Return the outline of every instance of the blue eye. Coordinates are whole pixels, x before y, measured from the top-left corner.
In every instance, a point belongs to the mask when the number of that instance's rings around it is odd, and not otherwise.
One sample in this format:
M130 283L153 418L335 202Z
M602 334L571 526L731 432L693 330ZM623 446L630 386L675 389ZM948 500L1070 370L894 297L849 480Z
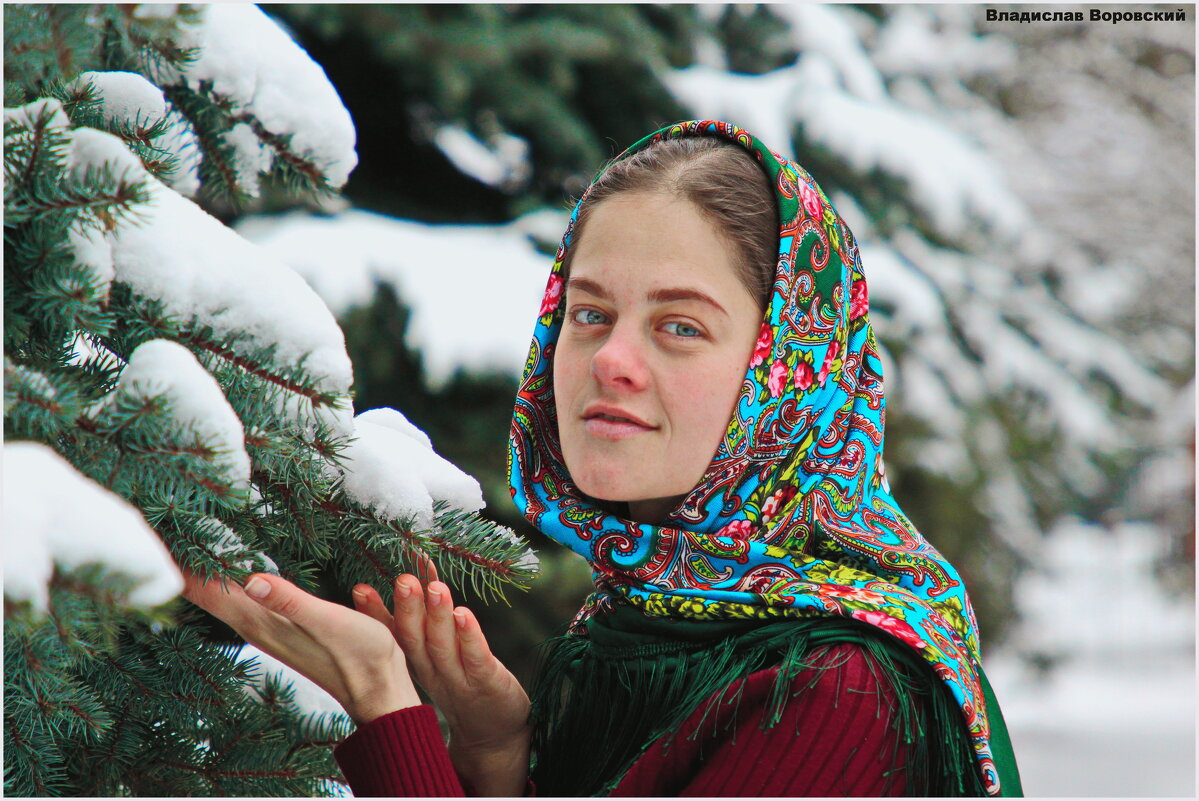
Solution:
M582 325L600 325L605 323L609 320L604 314L594 309L584 308L573 311L571 315L573 322Z
M693 338L701 336L701 332L695 327L683 322L676 321L672 321L665 324L664 328L667 332L679 337L688 338Z

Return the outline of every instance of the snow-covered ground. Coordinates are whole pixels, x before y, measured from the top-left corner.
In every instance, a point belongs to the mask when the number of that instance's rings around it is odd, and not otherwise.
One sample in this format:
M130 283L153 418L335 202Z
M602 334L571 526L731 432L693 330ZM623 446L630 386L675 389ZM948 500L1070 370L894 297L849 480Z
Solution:
M1145 655L1141 665L1116 667L1098 659L1055 671L1048 679L1030 681L1008 655L991 655L988 670L1005 713L1027 797L1128 797L1195 796L1194 652L1188 651L1157 651Z
M1024 576L1017 591L1023 622L1005 645L983 656L1008 724L1027 796L1195 796L1195 647L1193 607L1189 601L1168 598L1150 574L1155 539L1143 526L1127 525L1110 530L1066 520L1046 540L1044 571ZM1044 656L1055 665L1042 674L1021 657L1035 654Z

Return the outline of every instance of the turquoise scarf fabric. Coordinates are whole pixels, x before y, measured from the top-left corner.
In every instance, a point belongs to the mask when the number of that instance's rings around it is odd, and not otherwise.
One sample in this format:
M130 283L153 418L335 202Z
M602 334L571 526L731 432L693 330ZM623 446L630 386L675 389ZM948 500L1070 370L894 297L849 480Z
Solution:
M977 626L961 577L908 520L889 491L882 460L885 403L879 354L870 322L867 285L854 236L809 174L735 125L714 121L691 121L666 127L631 146L618 160L663 138L711 136L734 142L756 158L774 187L781 220L775 281L756 346L727 431L702 480L660 526L637 522L603 511L580 494L562 460L553 397L553 351L564 317L562 262L570 247L577 207L555 258L515 407L509 455L510 486L514 501L537 529L583 556L593 568L597 589L575 621L579 632L596 612L631 604L648 616L696 621L763 621L826 616L853 619L886 633L923 658L948 689L965 725L985 792L999 796L1002 788L991 742L992 713L982 685Z

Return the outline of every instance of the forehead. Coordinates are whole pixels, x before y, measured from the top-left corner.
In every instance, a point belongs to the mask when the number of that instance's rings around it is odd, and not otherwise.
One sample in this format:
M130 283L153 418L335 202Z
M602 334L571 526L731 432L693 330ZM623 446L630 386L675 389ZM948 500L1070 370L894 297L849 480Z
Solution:
M717 226L706 218L689 201L658 193L627 193L604 200L593 209L577 242L570 269L570 279L585 278L590 283L612 288L659 288L666 285L697 288L715 292L729 292L739 283L732 252Z

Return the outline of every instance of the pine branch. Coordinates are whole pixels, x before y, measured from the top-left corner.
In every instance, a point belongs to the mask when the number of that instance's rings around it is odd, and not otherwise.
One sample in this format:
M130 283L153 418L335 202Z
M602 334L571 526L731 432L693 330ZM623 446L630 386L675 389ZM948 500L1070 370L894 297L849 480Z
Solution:
M187 425L182 425L172 417L165 396L137 397L121 394L105 405L96 416L77 418L70 457L79 470L141 507L156 497L171 497L174 505L210 514L222 509L234 509L246 503L246 491L217 459L219 452Z
M536 573L536 563L524 546L502 527L473 513L448 508L444 503L435 504L434 528L430 531L416 530L412 520L386 520L338 495L323 501L322 508L340 518L339 538L355 543L356 549L350 553L356 560L340 559L337 564L338 574L346 583L364 581L374 584L387 602L398 567L407 563L410 569L416 569L419 556L426 555L432 559L443 579L451 583L468 584L480 598L502 598L505 584L525 590Z
M19 365L14 364L6 358L4 363L5 423L8 434L45 442L51 441L64 431L79 414L81 403L75 383L70 381Z
M167 184L179 171L181 156L158 142L173 129L173 123L169 114L152 120L112 118L105 114L103 100L92 83L65 85L55 82L46 88L44 95L58 99L75 126L101 130L119 137L141 162L148 172Z
M202 576L217 576L241 581L254 572L273 571L274 564L259 550L242 540L243 534L239 534L216 518L170 509L146 509L147 520L163 535L175 558L182 568Z
M41 182L53 182L65 167L69 143L69 133L58 124L56 111L52 106L44 108L31 121L33 127L28 127L21 122L5 120L4 131L5 157L5 224L6 228L19 222L10 218L10 198L18 195L32 185Z
M253 115L245 113L230 115L233 121L248 124L261 142L271 148L277 158L305 180L305 187L315 192L331 194L335 192L329 185L322 171L314 163L295 154L291 149L291 135L282 135L271 132ZM230 111L228 99L221 98L219 103L226 111Z
M123 15L122 23L113 26L119 34L106 54L108 69L125 69L146 73L157 84L161 85L199 57L199 48L183 48L175 41L179 25L196 25L204 11L204 5L180 4L176 15L166 19L144 20L136 18L133 6L116 6Z
M228 373L213 358L267 383L271 387L255 389L260 396L258 408L264 411L269 402L275 401L272 390L299 396L316 407L338 408L349 400L342 395L320 389L318 383L300 366L291 365L279 366L274 356L276 346L258 347L247 343L249 333L217 335L212 328L196 320L184 321L176 320L164 312L161 303L135 295L126 286L118 282L113 285L110 300L110 307L121 316L122 328L104 341L114 352L126 358L137 346L150 339L166 338L188 345L224 388L237 381L235 376ZM235 410L253 426L265 422L262 415L247 419L235 405ZM268 416L283 424L291 424L275 410ZM337 443L327 442L319 444L337 450ZM232 403L235 393L226 392Z
M33 317L36 321L30 333L53 332L56 339L66 339L75 331L107 332L113 322L113 317L107 309L107 286L99 280L90 268L76 263L72 257L60 252L53 268L31 273L23 283L19 312Z
M163 87L164 95L181 115L190 122L197 137L203 158L201 164L201 192L210 197L223 197L236 208L241 208L251 197L238 183L236 149L222 137L236 124L231 116L213 97L211 82L203 82L197 91L181 83Z
M144 180L113 179L107 168L89 168L81 181L65 180L53 186L34 187L6 208L6 221L15 224L37 220L46 215L69 211L73 211L109 230L126 221L137 221L136 206L149 202L150 194Z
M291 146L292 135L272 132L253 114L237 110L230 99L215 92L210 82L202 82L196 89L180 84L165 87L164 93L185 118L191 122L201 144L207 178L203 184L211 191L218 188L238 208L251 198L238 183L236 149L223 140L223 135L239 124L247 124L261 143L271 150L275 157L270 174L289 190L324 195L335 193L320 167L310 160L296 154Z
M311 549L316 557L321 560L328 559L333 552L319 532L328 529L317 524L315 515L321 513L329 514L330 510L321 503L309 503L297 494L292 484L284 480L279 479L264 471L257 471L251 475L255 483L265 493L269 491L277 497L288 513L305 544Z
M289 377L278 372L274 372L222 345L197 333L192 333L179 341L222 358L251 374L270 382L290 392L307 398L316 406L335 406L344 401L341 396L332 393L316 390L309 384Z

